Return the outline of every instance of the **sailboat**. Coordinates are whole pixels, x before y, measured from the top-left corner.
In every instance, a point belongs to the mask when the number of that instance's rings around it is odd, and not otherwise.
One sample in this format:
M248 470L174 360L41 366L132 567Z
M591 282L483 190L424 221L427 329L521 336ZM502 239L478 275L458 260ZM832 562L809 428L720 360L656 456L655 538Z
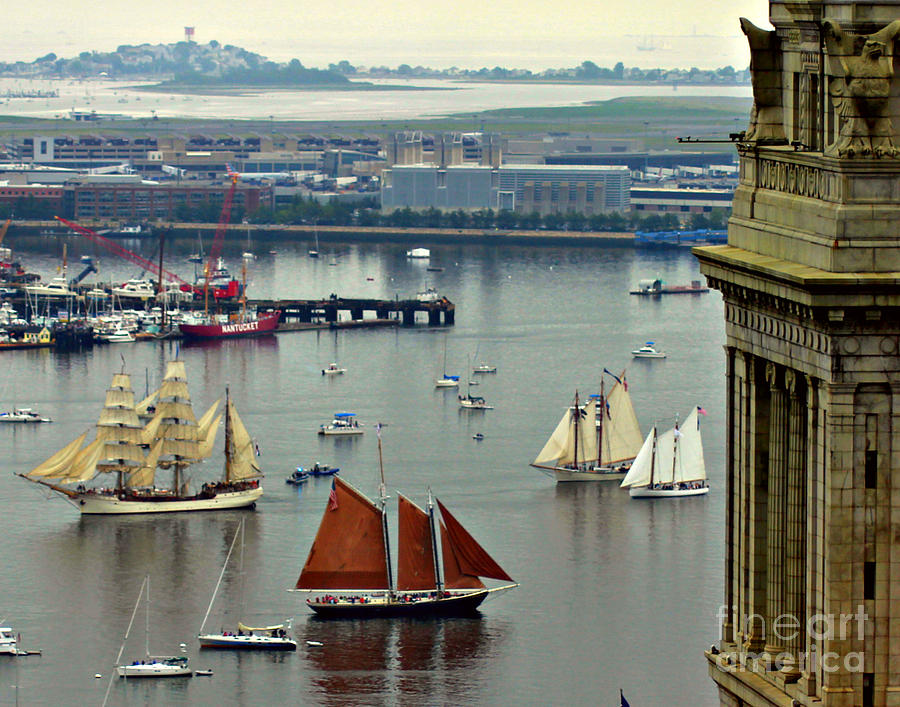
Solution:
M446 387L458 387L459 383L459 376L448 375L446 371L447 349L447 339L445 334L444 340L443 353L443 375L439 378L435 379L435 387L439 388Z
M398 565L396 581L391 570L390 546L386 508L387 497L382 464L379 505L373 502L339 476L333 477L332 490L315 539L294 590L316 594L306 600L306 605L318 615L329 618L415 616L424 617L472 615L489 595L507 591L518 586L463 527L439 500L435 499L443 520L437 519L430 491L426 511L402 495L398 495ZM481 581L482 576L508 583L490 589ZM381 457L381 440L379 435L379 461Z
M603 391L598 397L589 397L587 404L581 405L576 391L574 404L567 409L548 441L531 464L560 482L616 480L624 477L632 460L640 449L641 435L629 393L622 377L613 387L607 397Z
M676 422L675 427L659 435L655 426L651 429L621 486L629 488L630 496L636 498L650 498L704 495L709 492L701 439L699 413L706 413L696 406L680 427Z
M226 569L239 536L241 540L240 570L241 576L241 607L243 611L243 560L245 520L242 518L228 552L198 634L201 648L248 649L288 651L296 650L297 644L288 634L284 624L261 627L249 627L238 621L237 632L223 630L218 633L204 634L203 630L208 619Z
M185 364L179 360L169 361L158 395L155 414L145 426L141 425L135 408L130 376L123 372L114 374L97 426L96 439L84 446L89 432L85 432L32 470L19 476L60 494L83 514L115 514L213 510L253 507L262 494L259 479L263 476L256 462L255 447L226 390L225 431L225 466L222 481L203 484L199 491L192 492L187 474L192 467L211 456L222 413L216 415L221 399L215 402L198 421L195 417L189 396ZM160 470L171 472L171 485L163 489L155 485ZM96 479L114 479L112 484L85 486Z
M475 396L471 394L469 388L472 383L471 376L467 380L465 395L458 395L459 406L464 409L479 410L488 410L493 409L493 406L487 404L483 396ZM467 358L467 370L471 371L470 364Z
M310 248L308 251L308 257L313 258L319 258L319 242L318 237L317 224L314 228L315 242L315 249Z
M154 656L150 654L149 644L150 638L150 577L146 576L142 584L123 642L116 660L116 671L119 677L130 678L192 677L193 673L188 664L188 658L184 656ZM144 659L134 661L130 664L119 664L124 647L129 635L141 600L146 593L145 654Z

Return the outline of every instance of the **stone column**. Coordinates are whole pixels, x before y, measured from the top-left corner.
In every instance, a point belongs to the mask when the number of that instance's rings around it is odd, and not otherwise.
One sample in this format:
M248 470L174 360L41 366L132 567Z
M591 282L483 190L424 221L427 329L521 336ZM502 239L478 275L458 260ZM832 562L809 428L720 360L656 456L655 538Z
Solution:
M819 379L806 375L807 407L806 430L806 503L807 507L806 546L806 617L822 613L822 574L824 570L822 552L822 532L824 493L822 466L822 457L818 445L821 438L820 431L818 389ZM805 643L806 662L799 684L802 695L816 697L820 683L822 643L806 632Z
M767 543L767 484L761 458L762 447L768 448L768 400L764 385L758 372L758 360L751 353L743 352L746 375L744 390L746 404L744 418L741 464L744 470L743 507L745 512L743 570L741 582L746 590L742 605L743 649L756 656L764 650L766 605Z
M769 361L766 365L766 379L770 388L769 465L767 517L767 567L765 649L771 668L771 660L783 650L783 643L775 633L775 622L784 611L785 505L787 466L786 452L787 430L787 401L785 392L779 383L777 367Z
M783 672L790 677L799 678L798 662L801 652L805 647L806 601L805 541L806 517L805 491L806 485L806 465L805 403L801 398L801 384L798 374L788 368L785 372L785 384L790 399L789 404L786 493L785 506L786 511L784 581L784 609L792 624L786 635L785 648L792 656L794 663L785 666Z
M736 632L740 625L734 613L738 595L737 577L740 573L736 564L740 555L739 545L740 539L740 515L738 511L740 504L736 502L736 495L741 490L739 463L736 457L740 448L740 426L735 424L735 410L740 410L740 388L735 369L735 347L726 347L726 386L728 403L726 411L726 428L728 432L726 448L726 483L725 496L726 500L725 581L725 593L724 598L725 616L721 630L721 637L728 642L737 642Z

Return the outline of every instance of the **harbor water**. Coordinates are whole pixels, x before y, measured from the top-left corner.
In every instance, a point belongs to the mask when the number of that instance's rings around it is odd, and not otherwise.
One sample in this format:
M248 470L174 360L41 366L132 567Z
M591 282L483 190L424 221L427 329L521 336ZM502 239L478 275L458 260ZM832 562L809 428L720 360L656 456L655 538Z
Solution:
M0 407L30 406L54 419L52 424L0 428L7 473L0 477L4 527L0 556L0 616L22 635L22 648L43 650L42 656L0 659L0 704L47 705L101 704L144 576L151 575L150 652L175 655L182 642L194 668L212 668L214 676L144 682L114 678L108 704L501 705L616 705L621 687L632 705L717 705L702 651L717 639L717 612L723 599L724 425L724 313L719 293L649 298L628 295L640 279L659 277L674 285L701 278L690 252L603 247L326 243L318 259L307 258L307 242L239 242L226 249L227 264L238 273L241 250L257 252L249 272L251 298L410 297L432 285L456 304L456 325L310 331L181 347L195 410L202 412L230 386L231 396L259 448L265 494L254 511L82 518L76 509L12 474L31 469L96 422L113 372L130 372L137 397L159 384L165 363L180 349L176 342L110 345L71 355L42 350L3 353L0 377ZM294 468L320 462L339 466L342 477L373 498L379 485L375 422L383 423L384 467L394 514L397 490L422 504L430 488L521 587L485 603L475 619L329 621L315 620L293 588L328 501L330 479L313 479L298 489L284 482ZM558 484L529 466L574 396L599 392L603 368L626 375L642 430L670 426L697 405L704 406L703 437L711 490L707 497L637 501L614 482ZM272 624L290 618L300 646L295 654L198 652L196 636L239 520L247 518L242 575L231 561L206 628ZM460 375L464 392L468 359L498 366L472 390L496 407L486 411L460 410L454 390L434 389L446 344L448 374ZM54 276L63 240L47 243L11 236L9 245L30 270ZM318 437L315 431L337 411L356 412L366 434L353 440ZM138 274L126 263L102 254L99 273L85 280L123 281ZM166 268L190 276L186 257L197 245L187 241L167 247ZM144 657L143 606L122 655L128 661ZM193 474L198 482L221 474L221 433L212 459ZM649 340L669 355L663 360L632 360L629 352ZM404 251L416 245L429 245L431 261L408 260ZM70 238L68 252L72 264L93 246ZM321 370L333 361L349 370L342 376L322 376Z

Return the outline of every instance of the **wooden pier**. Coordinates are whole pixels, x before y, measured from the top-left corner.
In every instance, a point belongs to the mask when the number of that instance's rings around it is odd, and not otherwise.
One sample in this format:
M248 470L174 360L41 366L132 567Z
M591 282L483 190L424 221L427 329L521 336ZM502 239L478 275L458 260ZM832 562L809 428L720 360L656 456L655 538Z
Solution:
M332 295L328 298L316 300L283 299L279 300L248 300L247 306L260 311L279 309L282 313L280 320L289 326L291 322L306 324L320 322L331 324L345 321L366 322L372 319L379 320L397 319L402 326L413 326L416 321L416 312L426 312L428 326L452 326L455 322L455 305L445 297L430 301L422 301L417 299L405 300L352 299ZM228 305L229 309L236 309L239 305L233 303Z

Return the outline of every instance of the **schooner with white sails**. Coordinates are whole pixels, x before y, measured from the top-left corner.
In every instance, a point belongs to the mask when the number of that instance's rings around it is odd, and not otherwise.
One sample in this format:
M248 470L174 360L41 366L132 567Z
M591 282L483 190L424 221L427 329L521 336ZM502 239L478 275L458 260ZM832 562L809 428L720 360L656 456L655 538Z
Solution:
M157 393L154 416L143 426L136 410L130 376L123 372L114 375L96 426L96 437L86 445L88 430L32 470L19 476L60 494L84 514L118 514L229 509L252 506L263 493L259 482L262 474L256 462L254 444L226 391L225 419L225 470L221 481L203 484L199 490L192 490L190 471L211 456L222 413L216 414L222 399L217 400L199 420L195 417L188 388L185 365L180 359L167 362L165 377Z
M704 495L709 492L700 431L699 413L706 414L701 408L695 407L681 426L677 425L659 435L655 426L651 429L621 486L629 488L630 496L634 498L650 498Z
M607 395L602 381L600 395L590 396L585 404L581 404L577 392L573 403L566 411L549 439L531 465L561 482L615 480L623 478L641 447L642 437L624 375L615 377L616 382Z

